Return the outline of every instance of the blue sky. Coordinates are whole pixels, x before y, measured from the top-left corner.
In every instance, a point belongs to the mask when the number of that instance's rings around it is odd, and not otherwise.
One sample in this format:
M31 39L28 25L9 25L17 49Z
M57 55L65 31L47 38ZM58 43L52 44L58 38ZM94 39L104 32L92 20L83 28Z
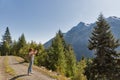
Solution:
M0 39L1 39L3 34L4 34L6 27L9 27L11 35L13 40L18 40L18 39L23 32L25 36L27 41L31 41L32 40L38 42L44 43L53 37L54 37L58 30L60 29L63 31L61 32L66 32L72 28L72 27L77 25L80 22L91 23L95 22L98 16L101 12L103 13L105 17L111 16L115 16L120 17L120 0L0 0Z

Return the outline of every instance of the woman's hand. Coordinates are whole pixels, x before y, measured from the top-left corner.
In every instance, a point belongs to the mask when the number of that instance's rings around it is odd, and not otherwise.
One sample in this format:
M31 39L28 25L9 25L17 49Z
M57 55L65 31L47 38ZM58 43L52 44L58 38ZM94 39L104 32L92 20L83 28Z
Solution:
M35 50L34 53L35 54L39 51Z

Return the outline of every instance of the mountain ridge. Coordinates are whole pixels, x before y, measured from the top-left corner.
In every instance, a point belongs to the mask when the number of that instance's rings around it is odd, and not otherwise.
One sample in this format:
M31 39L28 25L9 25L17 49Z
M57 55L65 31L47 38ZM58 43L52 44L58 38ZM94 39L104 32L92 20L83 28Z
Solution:
M92 57L95 55L91 52L93 51L88 50L87 46L88 44L88 40L91 35L91 33L93 29L96 25L95 21L94 23L87 24L83 22L80 22L80 23L73 27L67 32L65 33L64 38L67 43L72 45L73 48L76 55L78 61L82 56L87 57ZM107 22L108 22L111 27L111 30L113 34L115 37L115 38L120 39L120 34L119 36L120 32L120 18L119 18L115 16L111 16L107 18L105 18ZM45 48L48 48L51 44L52 38L51 40L47 42L44 44Z

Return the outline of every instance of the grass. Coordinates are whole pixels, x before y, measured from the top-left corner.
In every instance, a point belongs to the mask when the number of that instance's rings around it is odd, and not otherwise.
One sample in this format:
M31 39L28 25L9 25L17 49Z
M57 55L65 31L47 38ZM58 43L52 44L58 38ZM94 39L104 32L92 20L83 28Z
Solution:
M58 75L57 73L47 69L45 67L41 67L35 66L33 64L33 69L43 73L43 74L47 75L52 78L59 80L69 80L69 79L62 75ZM19 62L24 62L24 59L20 57L15 56L17 57L14 58ZM24 63L25 67L26 66L30 65L28 63Z
M5 57L4 63L5 67L5 71L9 74L13 76L15 75L15 71L9 66L8 61L8 57L6 55Z

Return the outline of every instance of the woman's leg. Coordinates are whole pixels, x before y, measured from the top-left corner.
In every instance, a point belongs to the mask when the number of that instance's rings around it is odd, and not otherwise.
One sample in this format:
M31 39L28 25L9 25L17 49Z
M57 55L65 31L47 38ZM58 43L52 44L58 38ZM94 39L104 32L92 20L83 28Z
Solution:
M30 73L32 73L32 67L34 60L31 60L31 62Z
M30 61L28 69L28 76L31 71L32 69L32 61Z

